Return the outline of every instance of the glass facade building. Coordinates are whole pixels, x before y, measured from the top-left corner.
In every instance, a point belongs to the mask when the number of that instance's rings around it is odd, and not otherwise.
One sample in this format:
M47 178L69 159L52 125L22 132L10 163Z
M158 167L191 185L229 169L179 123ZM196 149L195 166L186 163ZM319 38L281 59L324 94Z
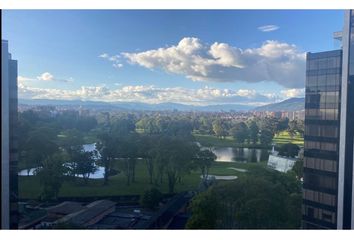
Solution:
M17 107L18 103L17 90L17 61L12 59L11 55L8 50L8 41L2 39L1 54L2 55L1 62L1 99L2 103L1 114L1 139L2 141L1 152L1 219L0 224L2 229L16 229L18 226L18 184L17 167L18 155L17 116Z
M303 199L302 212L303 218L302 225L303 229L354 229L354 221L352 221L354 214L353 164L354 148L354 43L354 11L348 10L345 14L345 18L342 36L342 49L325 52L307 54L306 79L305 108L304 165Z
M336 228L337 202L337 193L339 148L338 144L339 140L340 98L340 85L342 66L342 50L307 54L305 112L305 128L304 163L303 204L302 208L303 216L303 228Z

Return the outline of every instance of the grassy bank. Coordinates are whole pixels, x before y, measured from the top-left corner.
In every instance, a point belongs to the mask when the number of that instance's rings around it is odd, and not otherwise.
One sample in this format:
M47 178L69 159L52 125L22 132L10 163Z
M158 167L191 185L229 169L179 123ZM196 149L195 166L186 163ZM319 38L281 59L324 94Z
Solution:
M268 148L263 145L259 143L257 144L246 144L248 143L240 144L236 143L233 137L232 136L228 136L224 138L219 138L213 135L212 135L193 134L193 135L198 143L199 142L202 146L209 147L235 147L254 148Z
M126 178L123 173L119 173L118 175L110 177L109 185L103 186L103 179L90 179L87 185L83 184L82 179L76 179L76 182L70 181L65 181L60 191L59 196L62 197L74 197L81 196L79 197L92 196L109 196L130 195L141 194L148 188L154 186L149 184L149 179L144 162L142 161L137 163L136 170L136 182L131 184L129 187L126 183ZM266 162L258 163L245 163L223 162L215 162L213 166L210 170L210 174L226 176L227 175L235 175L239 177L248 173L239 172L228 168L232 167L245 169L251 171L254 166L265 166ZM40 188L39 179L35 176L23 177L25 176L19 176L19 198L26 198L34 199L39 197L40 193ZM189 190L195 190L198 186L200 182L200 171L196 170L187 175L184 176L181 183L176 183L176 192L179 192ZM164 193L168 192L167 178L163 178L163 184L154 187L156 187Z
M241 144L237 144L231 135L224 138L219 138L213 135L212 135L193 134L196 140L197 141L202 145L208 147L235 147L256 148L270 148L259 143L257 144L246 144L248 143ZM291 143L296 144L300 146L304 146L304 140L302 136L298 133L294 136L292 138L287 131L282 131L277 135L273 138L273 142L278 145L281 145L287 143Z
M276 135L273 139L274 142L279 145L287 143L291 143L296 144L300 146L303 146L304 144L304 140L302 136L298 133L293 137L291 137L287 131L282 131L284 132L280 132L277 136Z

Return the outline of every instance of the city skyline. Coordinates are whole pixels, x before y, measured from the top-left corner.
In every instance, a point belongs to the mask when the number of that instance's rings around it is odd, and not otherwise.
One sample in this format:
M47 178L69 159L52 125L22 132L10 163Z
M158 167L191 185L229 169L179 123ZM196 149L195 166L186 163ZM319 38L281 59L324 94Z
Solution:
M9 47L15 57L21 61L19 68L19 98L74 99L101 101L126 101L152 103L174 102L195 105L223 104L234 103L256 106L283 100L287 98L304 96L305 68L305 55L308 50L313 52L336 48L335 43L331 38L332 32L341 30L343 11L194 11L26 11L3 11L3 38L11 42ZM324 18L328 23L326 29L321 28ZM311 34L315 29L320 31ZM330 39L324 42L319 39Z

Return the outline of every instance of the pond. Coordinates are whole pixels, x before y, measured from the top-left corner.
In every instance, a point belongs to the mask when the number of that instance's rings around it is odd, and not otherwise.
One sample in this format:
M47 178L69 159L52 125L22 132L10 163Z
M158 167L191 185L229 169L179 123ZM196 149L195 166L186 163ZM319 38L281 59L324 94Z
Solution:
M105 171L104 167L98 166L97 165L97 170L94 174L90 174L90 179L97 179L104 178L104 171ZM28 173L28 169L20 170L22 171L18 172L18 176L32 176L37 168L31 168ZM96 144L94 143L92 144L84 144L83 147L84 151L88 152L96 150ZM100 155L98 151L98 159ZM82 178L82 176L81 175L77 176Z
M214 147L210 149L217 157L216 161L219 162L254 162L267 161L269 156L269 149L245 148L221 147Z

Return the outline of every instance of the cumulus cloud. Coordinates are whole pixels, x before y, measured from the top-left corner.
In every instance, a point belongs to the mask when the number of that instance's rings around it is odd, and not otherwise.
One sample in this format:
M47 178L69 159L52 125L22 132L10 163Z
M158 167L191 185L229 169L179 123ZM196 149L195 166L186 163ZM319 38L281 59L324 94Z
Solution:
M37 76L37 80L44 81L49 81L66 82L72 82L73 80L73 78L66 79L62 79L54 77L51 73L47 72L42 73L40 76Z
M183 75L189 79L196 81L231 82L240 81L250 82L271 81L279 84L288 88L301 88L304 86L305 74L305 52L300 51L295 45L273 41L266 41L258 48L241 49L225 43L204 44L199 38L185 37L177 45L140 52L134 53L125 52L121 54L131 64L136 64L149 69L162 69L168 73Z
M24 82L28 81L37 80L35 79L22 76L18 76L17 78L18 82Z
M43 73L39 76L37 76L38 81L39 80L48 81L52 81L54 78L54 76L48 72L44 72L46 73Z
M104 54L100 54L99 57L102 58L107 58L110 56L106 53L102 53Z
M112 62L112 66L115 68L122 68L123 66L123 65L120 60L121 56L119 55L112 55L112 56L106 53L102 53L104 54L99 55L99 57L104 59L110 62Z
M304 97L305 92L305 88L301 88L303 89L289 89L283 90L282 89L281 94L287 98L300 97Z
M266 25L258 27L258 31L259 30L263 32L269 32L274 31L279 29L279 26L273 25Z
M149 85L121 86L115 89L111 89L105 86L83 86L76 90L67 90L29 87L21 83L18 88L20 98L45 99L61 99L72 100L76 99L87 100L105 101L110 102L120 101L152 103L156 103L171 102L196 105L223 104L234 104L257 105L268 103L273 100L264 94L257 93L255 90L241 89L236 90L226 89L222 89L206 87L198 89L191 89L179 87L165 88L161 88Z
M122 68L123 66L124 65L120 63L117 63L113 64L113 67L118 68Z

